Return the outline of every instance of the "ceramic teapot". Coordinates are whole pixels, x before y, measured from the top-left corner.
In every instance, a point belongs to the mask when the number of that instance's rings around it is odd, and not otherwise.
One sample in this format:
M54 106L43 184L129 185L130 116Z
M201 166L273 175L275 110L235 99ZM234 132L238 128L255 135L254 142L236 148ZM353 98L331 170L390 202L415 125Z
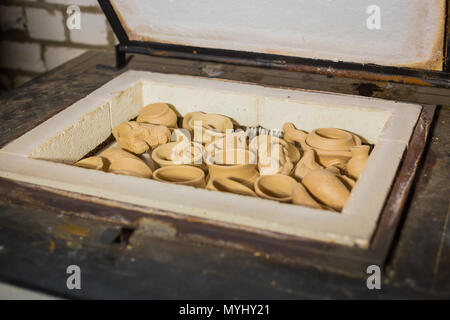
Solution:
M295 142L299 143L304 151L310 150L312 149L316 151L318 162L325 167L332 166L332 165L344 168L351 157L350 147L354 146L361 145L361 139L356 135L340 129L330 128L322 128L313 130L310 134L297 129L292 123L286 123L283 125L284 137L289 142Z

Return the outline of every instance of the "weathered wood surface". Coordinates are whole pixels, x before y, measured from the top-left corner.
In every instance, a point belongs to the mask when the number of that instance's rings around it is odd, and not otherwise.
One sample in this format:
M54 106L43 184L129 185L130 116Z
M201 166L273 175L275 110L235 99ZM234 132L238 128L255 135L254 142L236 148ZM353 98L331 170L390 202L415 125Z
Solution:
M213 76L280 86L290 86L372 96L431 104L447 104L439 110L433 131L433 138L426 153L425 162L419 173L402 225L383 277L383 288L378 291L367 290L364 276L348 276L290 264L267 256L220 246L207 246L173 240L170 227L161 225L155 231L155 224L144 220L131 235L128 229L138 226L130 211L130 220L116 222L86 219L92 215L101 216L101 208L95 206L78 212L75 202L69 202L64 210L34 201L27 201L27 193L19 184L0 189L0 279L62 295L78 297L217 298L353 298L450 297L450 278L449 183L449 151L450 91L446 90L385 83L368 82L283 71L159 58L135 57L128 68L134 69ZM44 75L21 88L0 97L0 146L33 127L119 74L113 69L114 57L111 53L90 52L49 73ZM67 291L65 268L70 264L78 264L82 269L82 291Z

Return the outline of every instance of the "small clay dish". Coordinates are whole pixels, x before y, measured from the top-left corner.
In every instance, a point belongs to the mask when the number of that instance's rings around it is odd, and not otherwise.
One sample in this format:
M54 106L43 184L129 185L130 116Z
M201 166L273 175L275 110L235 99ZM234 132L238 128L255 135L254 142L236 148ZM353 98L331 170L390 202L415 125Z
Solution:
M139 177L146 178L152 178L152 171L142 160L138 159L138 160L131 158L122 158L112 162L109 168L109 172L126 175Z
M199 167L203 167L203 159L202 161L204 150L201 144L193 142L188 143L184 142L171 142L166 144L161 145L154 149L152 153L152 157L153 161L157 163L161 167L177 165L181 165L182 164L187 165L191 164Z
M208 183L208 188L209 190L213 190L232 193L248 196L256 197L256 193L244 184L232 178L217 178L215 179L214 179Z
M256 180L255 185L255 191L258 196L262 198L284 202L291 202L292 198L293 188L297 182L295 179L289 176L280 174L276 174L272 175L265 175L261 176Z
M156 170L153 174L153 178L158 181L178 184L181 185L186 185L195 187L204 188L205 186L205 175L204 171L196 167L184 165L180 165L178 166L170 166L162 167Z

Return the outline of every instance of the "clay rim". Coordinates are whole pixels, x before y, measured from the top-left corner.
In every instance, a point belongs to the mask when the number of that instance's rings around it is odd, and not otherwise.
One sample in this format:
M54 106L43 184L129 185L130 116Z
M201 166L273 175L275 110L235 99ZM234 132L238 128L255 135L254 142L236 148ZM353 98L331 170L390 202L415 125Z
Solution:
M306 137L305 142L310 146L314 148L332 151L348 151L350 147L356 145L357 143L354 138L354 135L346 131L340 129L332 128L320 128L312 131Z
M256 194L261 197L266 199L278 201L283 202L288 202L292 201L292 190L294 186L297 181L293 178L289 176L280 174L273 175L264 175L259 177L256 181L254 185ZM280 186L282 187L286 185L287 182L290 187L287 187L289 191L284 190L284 188L279 188Z
M214 154L210 153L205 155L205 161L208 166L214 166L224 168L222 167L236 168L240 166L254 165L256 168L257 162L257 155L252 151L247 149L235 148L225 150L217 150ZM226 163L227 160L225 155L225 163L216 163L216 156L223 159L224 153L233 153L233 161L235 158L237 163L232 163L230 164ZM244 161L245 162L241 163L237 162L243 157L238 157L238 153L242 153L241 152L245 153Z
M193 184L197 182L200 182L205 179L205 174L203 170L193 166L183 165L179 165L175 166L170 166L162 167L156 170L153 174L153 178L158 181L179 184Z
M170 142L159 146L153 150L151 156L153 161L157 163L160 166L166 166L183 165L175 163L173 160L168 160L164 153L168 152L167 153L167 157L171 153L175 146L179 144L185 142ZM185 165L189 164L198 165L202 165L203 163L204 148L201 144L194 142L190 142L191 147L197 148L201 149L197 153L197 158L195 155L195 151L193 156L190 163L186 163ZM201 162L197 160L202 160ZM199 162L198 164L195 162Z
M211 183L212 187L216 190L218 191L225 192L247 196L251 196L255 197L256 193L243 183L240 182L232 179L233 178L216 178L211 181Z

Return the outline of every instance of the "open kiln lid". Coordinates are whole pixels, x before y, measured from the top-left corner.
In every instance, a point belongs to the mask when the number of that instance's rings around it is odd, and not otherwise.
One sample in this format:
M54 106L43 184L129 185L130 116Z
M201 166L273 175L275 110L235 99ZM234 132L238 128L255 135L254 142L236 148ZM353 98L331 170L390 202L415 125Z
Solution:
M198 0L194 1L176 0L99 0L110 22L112 14L105 11L105 3L112 8L122 27L112 26L121 43L124 37L129 41L147 42L270 54L316 59L412 68L428 70L442 70L444 57L445 0L424 1L420 0L376 0L376 4L380 10L380 29L369 29L366 22L375 12L367 9L375 3L371 0L239 0L218 1L214 0ZM117 34L118 30L122 31L123 35Z

